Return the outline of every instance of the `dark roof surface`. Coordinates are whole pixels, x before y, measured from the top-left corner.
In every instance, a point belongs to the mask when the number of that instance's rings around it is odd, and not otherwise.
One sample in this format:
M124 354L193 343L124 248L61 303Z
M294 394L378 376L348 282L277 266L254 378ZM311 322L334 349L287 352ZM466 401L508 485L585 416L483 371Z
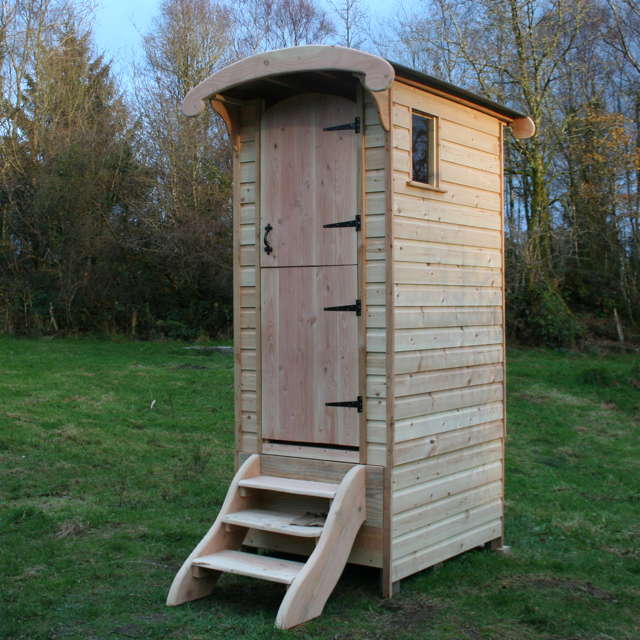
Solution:
M390 60L388 61L393 67L397 77L404 78L438 89L471 102L485 107L510 118L524 118L526 115L488 99L456 86L437 78L415 70Z

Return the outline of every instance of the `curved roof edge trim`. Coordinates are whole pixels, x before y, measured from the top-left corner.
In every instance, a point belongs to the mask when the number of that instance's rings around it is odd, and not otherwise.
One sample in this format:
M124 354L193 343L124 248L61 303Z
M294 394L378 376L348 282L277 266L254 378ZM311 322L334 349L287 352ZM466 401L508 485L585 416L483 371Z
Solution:
M389 88L394 80L395 74L392 65L383 58L357 50L338 46L320 46L310 45L277 50L261 53L238 61L216 72L189 91L182 103L182 110L185 115L191 117L202 113L206 106L206 101L217 94L255 79L266 78L283 74L308 71L350 71L359 75L364 86L371 92L380 92Z

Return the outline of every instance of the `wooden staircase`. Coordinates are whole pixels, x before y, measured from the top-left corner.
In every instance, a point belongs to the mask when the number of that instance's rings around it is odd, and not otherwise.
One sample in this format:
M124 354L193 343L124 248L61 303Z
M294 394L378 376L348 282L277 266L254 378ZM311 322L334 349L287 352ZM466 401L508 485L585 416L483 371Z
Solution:
M174 579L167 598L167 605L173 606L209 595L221 573L226 572L286 584L288 589L276 616L276 627L288 629L320 615L345 566L356 536L366 517L365 492L365 467L357 464L349 470L339 484L335 484L261 474L260 456L256 454L246 460L233 479L222 507L213 525L184 563ZM252 529L284 535L316 539L316 547L305 563L240 551L247 532Z

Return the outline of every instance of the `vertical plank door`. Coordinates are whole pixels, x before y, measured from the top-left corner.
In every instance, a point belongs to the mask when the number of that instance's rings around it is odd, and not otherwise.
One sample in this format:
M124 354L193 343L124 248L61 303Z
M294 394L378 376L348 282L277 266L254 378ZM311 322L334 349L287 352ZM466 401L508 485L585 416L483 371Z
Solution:
M305 94L279 102L263 113L261 133L261 230L264 234L261 248L261 378L262 438L270 440L324 445L359 446L359 416L357 408L326 406L331 402L356 402L358 397L358 317L354 311L326 311L326 307L354 305L358 296L357 265L357 232L355 227L324 227L337 222L354 221L357 213L357 158L360 136L350 129L326 131L327 127L355 122L356 104L340 96Z
M357 210L356 176L358 137L352 130L336 131L324 131L325 127L354 122L356 117L356 104L343 97L319 94L304 94L281 102L266 110L262 118L261 141L261 230L263 241L267 224L271 227L266 239L273 249L271 253L262 252L262 267L271 267L316 265L357 264L357 235L342 228L324 228L325 224L354 220Z
M358 395L358 325L356 313L352 311L324 311L325 307L354 304L357 296L357 266L292 267L261 270L262 312L262 408L263 438L284 441L350 446L358 446L358 411L354 408L325 406L327 402L354 401Z

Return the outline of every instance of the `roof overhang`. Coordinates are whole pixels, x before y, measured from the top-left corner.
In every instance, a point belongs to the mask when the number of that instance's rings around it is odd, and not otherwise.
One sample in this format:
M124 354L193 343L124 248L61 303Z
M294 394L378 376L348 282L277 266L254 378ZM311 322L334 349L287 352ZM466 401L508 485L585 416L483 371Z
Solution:
M234 63L213 74L189 91L182 104L183 113L188 116L195 116L203 111L207 101L216 95L251 81L294 73L301 73L313 71L345 71L357 75L364 87L374 93L385 91L391 86L394 78L393 67L389 62L377 56L353 49L336 46L301 46L257 54Z
M370 93L378 109L383 127L388 131L390 126L389 90L395 78L408 80L429 89L454 98L463 103L497 115L510 126L516 138L529 138L535 131L535 125L527 116L438 79L362 51L338 46L320 46L310 45L270 51L245 58L217 71L188 92L182 103L182 112L188 116L195 116L203 112L208 101L233 130L233 107L225 103L225 95L263 81L277 83L279 78L289 78L295 74L328 73L355 76Z

